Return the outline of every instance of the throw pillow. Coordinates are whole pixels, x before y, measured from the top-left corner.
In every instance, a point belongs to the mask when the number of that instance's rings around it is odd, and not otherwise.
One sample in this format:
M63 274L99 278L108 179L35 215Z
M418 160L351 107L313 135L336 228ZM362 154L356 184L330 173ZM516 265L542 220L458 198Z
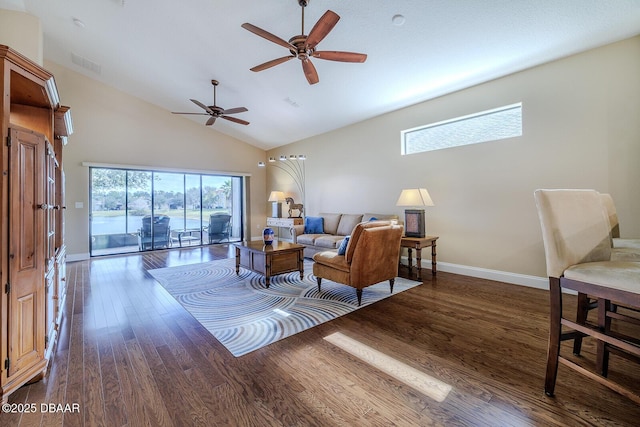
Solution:
M323 217L311 217L307 216L305 219L305 223L304 234L324 234Z
M342 241L338 249L338 255L345 255L347 246L350 239L350 236L346 236Z
M368 220L371 221L375 221L378 219L376 217L372 217Z

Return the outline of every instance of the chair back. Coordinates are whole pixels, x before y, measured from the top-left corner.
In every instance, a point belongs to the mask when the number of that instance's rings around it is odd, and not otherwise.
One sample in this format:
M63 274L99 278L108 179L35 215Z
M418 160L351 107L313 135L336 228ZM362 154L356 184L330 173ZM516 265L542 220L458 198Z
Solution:
M611 238L619 238L620 236L619 219L618 221L617 213L614 202L610 194L606 193L600 193L601 199L602 202L609 218L610 227L611 233Z
M142 225L141 232L143 236L151 236L153 229L153 237L163 237L169 235L169 227L170 217L163 215L155 215L152 220L151 215L147 215L142 218Z
M209 220L208 234L209 238L209 243L213 243L215 241L220 242L225 239L229 240L230 234L230 227L231 215L227 214L222 214L219 213L215 214L211 214Z
M393 225L388 221L374 221L356 225L351 235L344 258L350 265L351 286L366 286L396 277L398 273L398 267L400 251L400 243L403 232L403 225Z
M230 223L231 215L227 214L211 214L209 221L209 234L219 234L228 232L228 228Z
M609 221L601 200L600 193L594 190L554 189L539 189L534 192L534 196L541 225L548 277L560 277L567 268L573 265L590 262L603 261L609 261L611 257L611 244Z

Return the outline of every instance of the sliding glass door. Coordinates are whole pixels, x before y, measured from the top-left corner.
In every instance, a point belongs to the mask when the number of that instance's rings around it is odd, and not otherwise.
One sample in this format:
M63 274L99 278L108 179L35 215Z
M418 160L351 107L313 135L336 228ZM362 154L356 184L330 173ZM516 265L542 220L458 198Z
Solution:
M241 177L172 172L119 169L92 167L90 171L90 248L91 256L103 255L238 241L242 240L242 210L243 190Z

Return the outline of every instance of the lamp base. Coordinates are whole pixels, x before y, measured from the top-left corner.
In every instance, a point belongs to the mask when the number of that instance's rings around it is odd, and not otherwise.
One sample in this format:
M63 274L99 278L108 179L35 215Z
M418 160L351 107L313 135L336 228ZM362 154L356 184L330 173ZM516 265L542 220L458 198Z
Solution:
M278 202L273 202L272 205L272 217L275 218L281 218L282 216L282 203Z
M425 231L425 210L421 209L406 209L405 212L405 236L410 237L416 237L423 238L426 236Z

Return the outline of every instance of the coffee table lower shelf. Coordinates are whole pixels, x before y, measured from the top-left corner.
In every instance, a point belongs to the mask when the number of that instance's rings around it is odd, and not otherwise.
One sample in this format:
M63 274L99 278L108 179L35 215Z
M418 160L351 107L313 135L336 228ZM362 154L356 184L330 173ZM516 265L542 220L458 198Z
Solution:
M304 259L303 254L304 246L292 243L279 241L275 241L270 245L266 245L261 241L253 241L249 242L234 243L236 255L236 273L239 274L240 267L253 271L264 276L266 288L269 288L271 276L296 271L300 271L300 279L304 278Z

